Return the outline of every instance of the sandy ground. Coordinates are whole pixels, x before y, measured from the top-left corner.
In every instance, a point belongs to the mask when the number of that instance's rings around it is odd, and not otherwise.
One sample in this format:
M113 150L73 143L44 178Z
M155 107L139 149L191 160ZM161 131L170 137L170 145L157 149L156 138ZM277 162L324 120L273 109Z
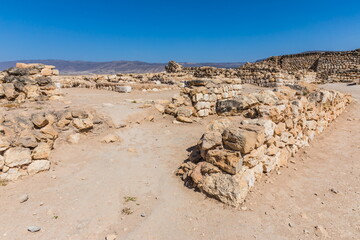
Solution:
M0 188L0 239L18 240L67 239L105 239L106 235L116 233L119 239L229 239L319 239L328 236L328 239L360 239L360 104L354 103L326 130L315 138L310 147L304 149L292 159L288 166L263 178L249 195L242 209L236 210L183 186L183 182L173 174L175 170L188 156L188 148L196 144L210 119L200 123L188 124L173 124L171 117L163 117L152 109L139 107L143 104L126 102L125 99L169 99L175 91L122 94L104 91L84 89L66 89L66 98L75 106L90 106L110 116L117 123L128 122L128 127L115 130L122 138L124 142L112 144L100 144L100 136L84 139L78 145L58 144L51 158L53 163L51 171L29 177ZM341 84L323 86L351 93L360 100L360 86L348 86ZM41 226L41 231L37 233L27 232L27 227L32 225ZM23 194L29 194L29 201L19 204L19 196ZM133 213L127 216L121 212L128 207ZM155 121L151 122L146 119L150 115L154 115ZM136 197L131 201L126 202L125 197ZM326 230L321 233L315 227Z

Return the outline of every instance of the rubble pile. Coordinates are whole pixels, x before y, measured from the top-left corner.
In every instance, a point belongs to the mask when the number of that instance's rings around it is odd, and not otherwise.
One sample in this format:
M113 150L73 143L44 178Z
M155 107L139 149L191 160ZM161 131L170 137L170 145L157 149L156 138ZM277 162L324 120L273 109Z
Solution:
M50 77L53 76L58 75L58 70L54 69L56 67L40 64L27 64L19 63L14 67L1 72L0 77L0 103L4 103L13 102L21 103L27 101L42 101L50 99L54 99L58 98L60 94L57 89L55 84Z
M302 84L289 87L281 87L257 93L242 94L234 100L221 100L217 102L216 110L219 115L228 116L212 122L190 155L189 159L182 164L177 172L185 182L186 186L192 187L226 204L237 207L243 202L249 191L264 174L271 172L287 164L288 159L304 146L308 146L315 136L323 131L334 119L340 115L351 101L351 97L336 91L323 90L308 84Z
M88 110L66 109L68 110L50 111L46 111L40 110L33 113L23 112L12 113L13 111L0 115L0 180L10 181L15 180L23 176L35 174L39 172L49 170L51 165L50 156L56 141L61 138L64 139L68 138L68 141L74 143L78 141L82 135L90 133L99 130L107 125L105 121L97 115L94 111Z

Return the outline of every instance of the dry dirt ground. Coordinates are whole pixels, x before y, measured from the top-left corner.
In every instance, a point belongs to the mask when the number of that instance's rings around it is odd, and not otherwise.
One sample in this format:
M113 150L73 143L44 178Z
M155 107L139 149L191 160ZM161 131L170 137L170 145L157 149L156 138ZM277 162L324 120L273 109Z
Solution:
M127 123L128 127L110 130L119 134L123 139L122 143L102 144L99 140L102 136L83 139L78 145L58 144L51 158L53 163L51 171L28 177L0 188L0 239L19 240L77 239L102 240L109 234L116 233L118 239L174 240L179 239L319 239L360 239L360 104L354 103L327 130L315 138L310 147L304 149L292 159L288 166L263 178L249 195L242 209L236 210L183 186L183 182L174 175L174 171L188 156L188 148L195 145L203 132L209 119L200 123L186 124L173 124L171 117L163 117L158 113L148 108L139 108L142 104L125 101L125 99L169 99L175 91L122 94L98 90L80 89L67 89L65 99L71 101L71 106L90 106L110 116L116 123ZM341 84L324 86L351 93L360 100L360 86L348 86ZM41 227L41 231L36 233L27 232L27 227L32 225ZM23 194L29 194L29 201L19 204L19 196ZM147 119L149 115L154 115L156 121L152 122ZM133 212L129 216L123 213L127 211Z

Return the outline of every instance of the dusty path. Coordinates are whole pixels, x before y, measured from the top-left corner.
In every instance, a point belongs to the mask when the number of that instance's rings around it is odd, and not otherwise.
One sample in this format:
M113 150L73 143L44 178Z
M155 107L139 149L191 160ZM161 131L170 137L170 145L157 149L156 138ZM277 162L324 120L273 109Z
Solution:
M52 157L52 161L56 163L52 171L40 174L0 188L0 239L103 239L108 233L116 233L119 239L320 239L315 235L324 236L328 235L330 239L360 239L360 104L354 104L325 131L312 142L311 146L298 154L287 167L264 178L249 196L242 210L235 210L184 187L182 182L172 173L187 156L187 148L195 145L204 130L206 122L186 125L171 124L172 118L163 118L154 112L155 122L146 121L118 130L124 141L119 144L101 145L98 138L84 140L78 145L59 145ZM71 99L74 105L81 104L90 105L120 121L124 121L131 115L141 120L149 114L150 109L139 109L140 104L124 103L125 98L144 98L153 99L170 97L172 93L162 92L160 97L154 93L135 93L129 96L101 91L70 89L67 98ZM350 92L360 100L360 86L331 85L326 87ZM26 231L28 225L41 225L42 231L33 234ZM24 193L29 194L29 200L21 205L17 198ZM121 210L128 207L134 212L130 215L123 215ZM125 202L125 196L136 197L136 202ZM315 231L315 225L324 228L326 232ZM89 93L92 100L84 100Z

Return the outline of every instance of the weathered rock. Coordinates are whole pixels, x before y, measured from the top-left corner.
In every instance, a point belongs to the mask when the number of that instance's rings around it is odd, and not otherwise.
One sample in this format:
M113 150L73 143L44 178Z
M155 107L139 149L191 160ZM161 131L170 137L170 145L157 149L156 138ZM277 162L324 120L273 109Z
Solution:
M181 72L182 70L182 66L174 61L170 61L166 67L165 65L165 68L166 72L170 73L174 73Z
M32 162L30 162L32 163L28 166L27 171L29 175L33 175L40 172L49 170L50 168L50 161L46 160L36 160Z
M7 98L7 100L11 101L15 99L18 95L18 94L15 89L14 84L10 83L6 83L2 84L5 97Z
M1 154L0 157L0 170L2 170L5 164L5 160L3 156Z
M177 121L182 122L188 123L192 123L193 121L191 118L180 115L178 115L176 119Z
M44 114L34 114L31 119L33 123L36 127L41 128L45 126L49 123L48 119L45 118Z
M19 202L22 203L26 202L29 198L30 197L26 194L24 194L19 197Z
M164 113L165 111L165 107L164 106L159 104L155 104L154 106L160 113Z
M34 135L32 131L28 129L29 130L26 130L22 131L20 135L18 141L17 139L17 143L24 147L29 148L35 148L38 144Z
M191 107L180 107L176 109L176 115L179 116L187 117L188 118L192 116L193 114L193 108Z
M21 147L17 147L15 148L11 148L7 150L6 151L4 155L5 159L5 165L9 167L15 167L25 165L30 163L31 161L31 153L30 149Z
M25 176L27 175L26 171L25 171L21 169L15 168L10 168L5 171L4 172L4 168L7 166L4 166L3 171L3 173L0 172L0 180L10 181L14 181L17 180L23 176Z
M200 189L207 194L221 201L222 202L231 206L238 207L244 200L249 190L249 187L247 182L243 175L240 174L232 175L220 173L215 173L217 174L205 175L203 180L199 187Z
M0 152L4 151L10 147L10 143L7 138L6 138L2 136L0 136Z
M250 126L245 127L245 129L236 127L229 128L224 131L223 136L223 142L225 147L234 150L239 151L243 154L246 154L252 151L254 148L263 144L265 136L264 131L262 127L253 125L248 125Z
M101 142L108 143L118 142L122 141L120 137L116 134L109 134L107 135L101 139Z
M93 121L89 118L81 119L79 118L75 118L73 121L74 126L81 131L86 131L92 129L94 124L93 125Z
M51 147L46 143L43 142L39 143L37 147L32 151L32 159L38 160L41 159L48 159L50 155L51 151Z
M38 232L42 229L40 227L36 226L30 226L26 229L30 232L34 232L32 233L37 232Z
M58 136L58 132L54 127L50 125L46 125L46 126L40 129L40 130L47 138L55 140Z
M222 172L217 167L207 162L199 162L192 170L189 174L189 175L194 183L198 184L199 187L203 182L205 176L207 175Z
M130 93L132 91L132 87L130 86L117 86L116 92L117 91L123 93Z
M199 144L201 151L204 151L215 148L216 147L222 145L222 137L221 132L217 131L209 131L204 134L200 140L200 144Z
M223 150L216 149L212 150L208 150L206 154L205 160L213 165L218 167L224 171L230 174L235 174L240 170L242 166L242 162L243 162L239 152L234 152Z

